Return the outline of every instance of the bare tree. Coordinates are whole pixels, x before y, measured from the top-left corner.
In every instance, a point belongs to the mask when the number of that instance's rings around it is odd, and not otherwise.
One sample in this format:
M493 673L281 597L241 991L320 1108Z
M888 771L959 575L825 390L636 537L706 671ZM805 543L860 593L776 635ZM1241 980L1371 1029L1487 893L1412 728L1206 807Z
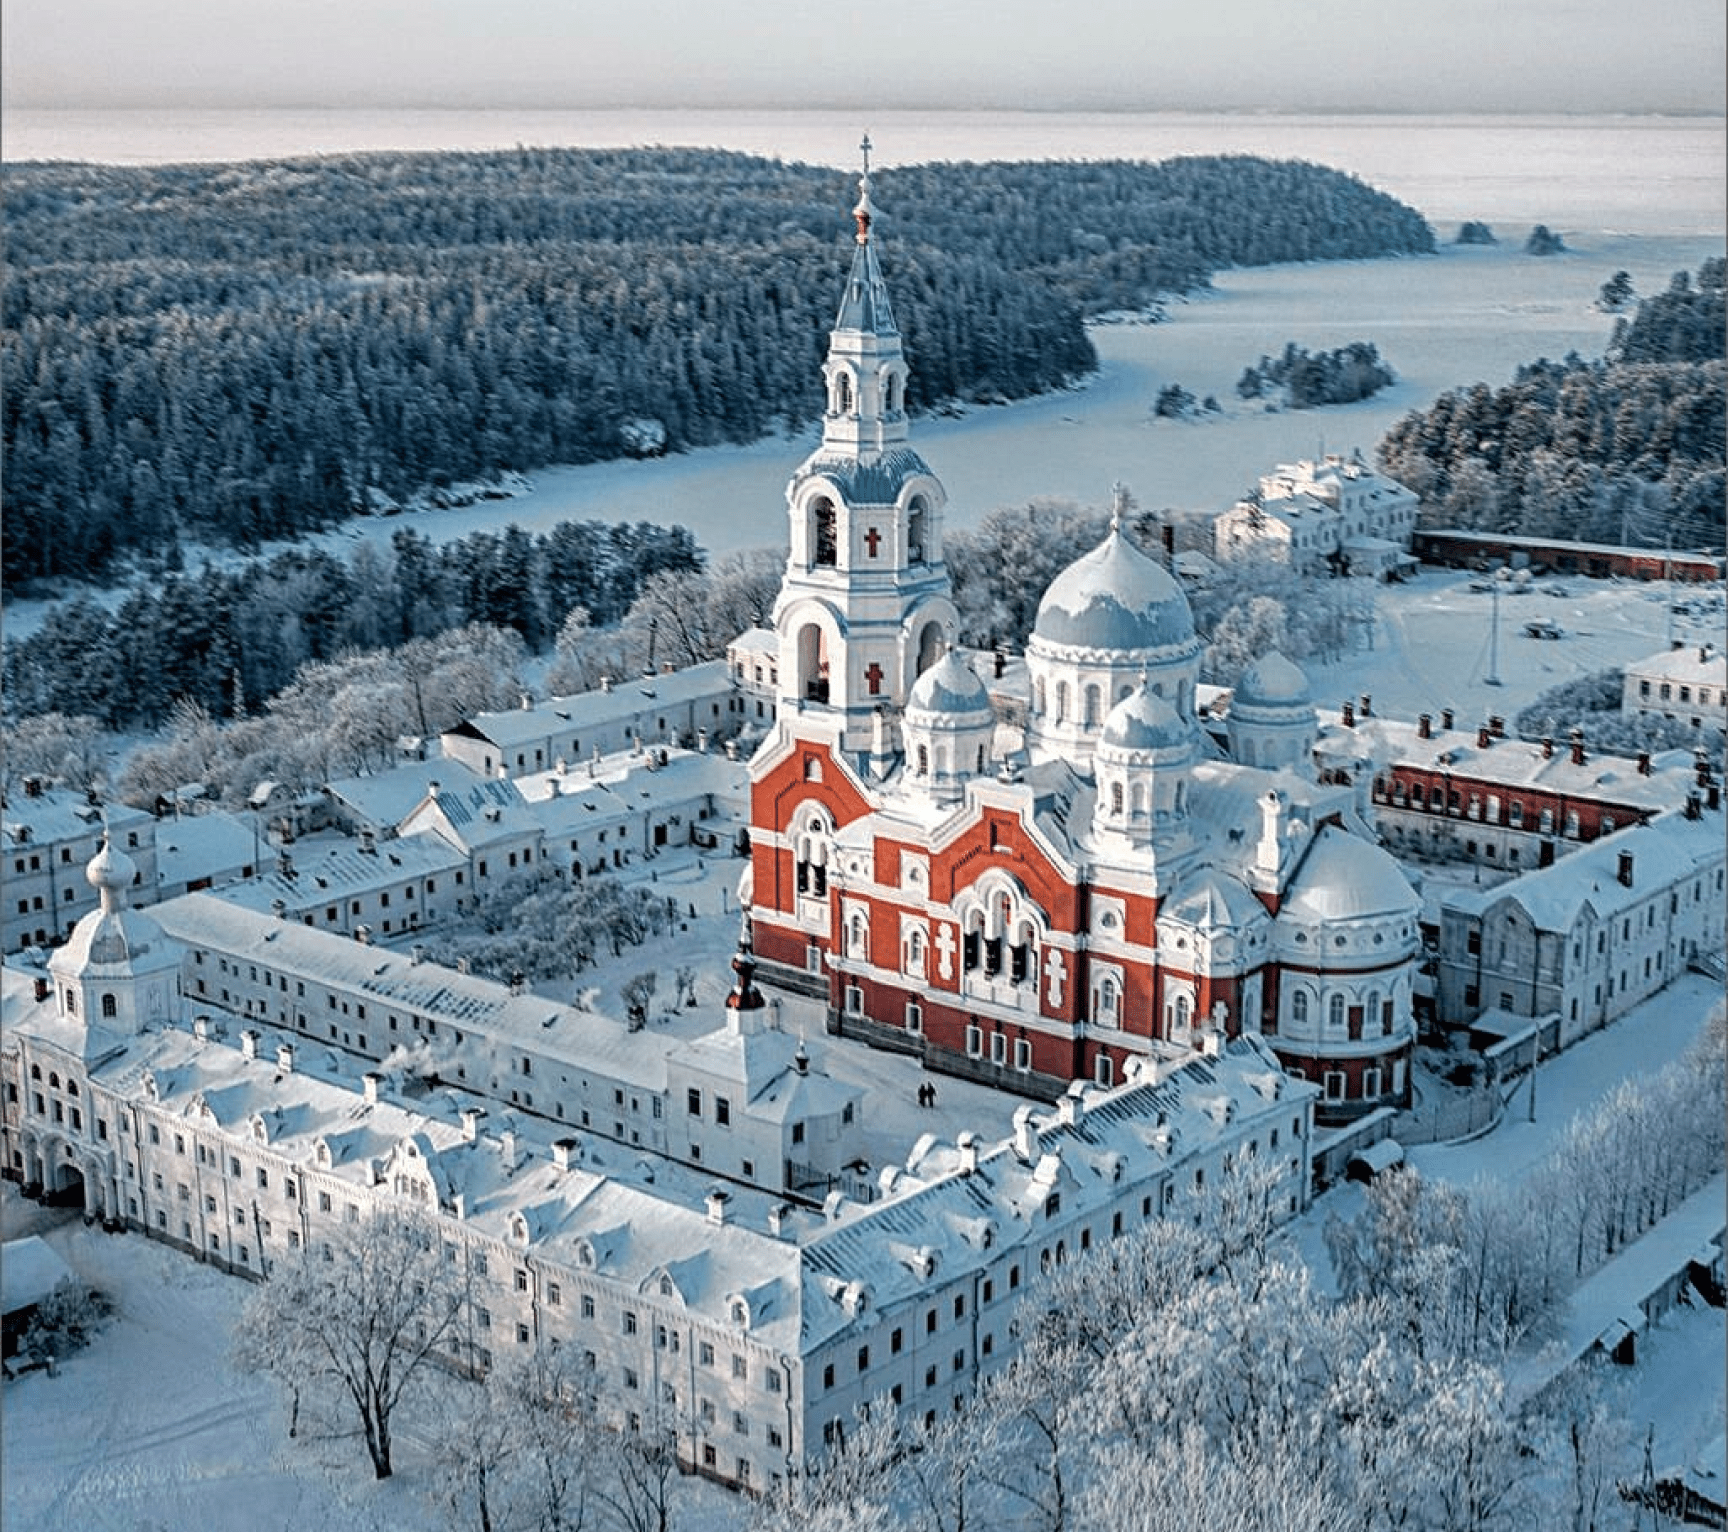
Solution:
M247 1305L236 1331L236 1352L244 1364L273 1372L295 1396L335 1393L358 1421L377 1479L392 1474L392 1427L398 1405L458 1335L467 1301L465 1274L446 1252L432 1221L409 1213L384 1212L332 1231L328 1238L294 1256L278 1259Z

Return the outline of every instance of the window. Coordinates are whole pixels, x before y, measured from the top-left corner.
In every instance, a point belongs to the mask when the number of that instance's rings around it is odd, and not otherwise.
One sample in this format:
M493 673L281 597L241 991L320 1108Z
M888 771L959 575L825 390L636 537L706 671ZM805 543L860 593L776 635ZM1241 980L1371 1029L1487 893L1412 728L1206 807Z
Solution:
M638 1334L638 1320L635 1312L626 1310L623 1315L623 1333L631 1336Z
M746 1381L748 1377L748 1366L747 1359L740 1355L733 1355L730 1360L731 1375L735 1380Z
M722 1097L715 1097L715 1120L718 1125L725 1126L730 1124L730 1112L729 1099Z
M696 1088L690 1088L687 1093L687 1107L689 1115L701 1117L702 1112L701 1091Z
M709 1366L714 1365L715 1355L713 1345L706 1341L699 1341L698 1346L698 1361L700 1365Z

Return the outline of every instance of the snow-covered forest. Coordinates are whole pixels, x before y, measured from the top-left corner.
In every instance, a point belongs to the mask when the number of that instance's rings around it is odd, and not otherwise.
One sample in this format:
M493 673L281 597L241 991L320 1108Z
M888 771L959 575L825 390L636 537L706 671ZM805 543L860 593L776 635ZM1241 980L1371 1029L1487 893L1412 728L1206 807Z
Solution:
M357 156L244 165L131 168L55 165L9 166L3 201L8 234L1 383L8 506L7 583L101 573L125 555L171 568L182 540L248 545L321 526L428 486L544 465L755 438L816 409L813 387L844 261L851 179L834 172L710 150L521 150L514 153ZM1095 367L1083 316L1196 287L1221 266L1431 250L1432 232L1418 213L1346 174L1313 165L1219 156L1145 163L937 165L883 172L877 182L898 317L914 362L909 403L1013 398L1053 388Z
M1676 272L1668 292L1643 300L1631 321L1619 320L1605 359L1534 360L1498 391L1481 382L1444 393L1430 408L1407 415L1382 440L1379 457L1390 473L1422 496L1426 524L1603 542L1721 548L1724 533L1725 479L1724 261L1707 260L1694 276Z

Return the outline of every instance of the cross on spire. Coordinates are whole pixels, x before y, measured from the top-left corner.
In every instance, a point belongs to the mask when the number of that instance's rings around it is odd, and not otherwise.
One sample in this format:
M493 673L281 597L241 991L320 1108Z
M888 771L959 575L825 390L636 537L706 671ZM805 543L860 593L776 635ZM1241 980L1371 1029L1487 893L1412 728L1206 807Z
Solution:
M1122 528L1123 519L1129 504L1129 493L1125 484L1119 480L1114 483L1112 490L1113 501L1110 522L1111 532L1119 532Z
M870 227L873 211L870 199L870 181L869 158L872 145L867 131L861 140L862 172L859 183L860 191L859 200L853 211L857 227L856 240L859 245L868 245Z

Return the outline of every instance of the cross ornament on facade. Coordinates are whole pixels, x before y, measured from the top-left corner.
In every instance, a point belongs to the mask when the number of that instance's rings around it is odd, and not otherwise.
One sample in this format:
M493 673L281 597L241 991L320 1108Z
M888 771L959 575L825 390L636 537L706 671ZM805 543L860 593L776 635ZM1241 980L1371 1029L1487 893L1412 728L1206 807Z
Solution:
M936 943L938 953L938 973L942 979L947 980L953 977L953 961L956 944L952 926L943 925L938 928Z
M885 674L878 663L872 661L865 671L865 676L868 686L868 690L871 695L880 695Z
M867 529L864 540L867 546L869 557L873 559L878 556L881 535L877 528L873 526Z
M1061 1008L1063 985L1067 975L1065 962L1060 949L1052 950L1045 966L1049 981L1048 988L1048 1002L1053 1009Z

